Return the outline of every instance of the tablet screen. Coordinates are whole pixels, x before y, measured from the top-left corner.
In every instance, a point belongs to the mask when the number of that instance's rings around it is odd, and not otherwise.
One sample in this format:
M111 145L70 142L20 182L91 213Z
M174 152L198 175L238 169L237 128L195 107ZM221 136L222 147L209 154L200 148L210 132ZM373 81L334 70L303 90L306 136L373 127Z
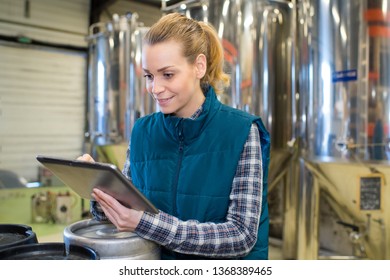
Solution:
M93 188L97 188L112 196L122 204L130 208L137 210L146 211L152 213L158 213L158 211L155 207L120 171L115 165L111 164L94 162L96 163L74 160L70 160L58 158L42 156L37 156L37 160L47 168L55 175L66 185L74 191L81 197L87 199L91 199L91 195Z

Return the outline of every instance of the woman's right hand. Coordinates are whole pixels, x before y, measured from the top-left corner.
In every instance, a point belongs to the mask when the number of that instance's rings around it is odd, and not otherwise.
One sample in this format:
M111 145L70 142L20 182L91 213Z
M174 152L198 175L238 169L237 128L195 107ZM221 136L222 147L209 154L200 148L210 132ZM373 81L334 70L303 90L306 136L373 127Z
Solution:
M82 154L84 155L80 156L75 160L83 161L92 162L92 163L96 161L92 158L92 156L88 154Z

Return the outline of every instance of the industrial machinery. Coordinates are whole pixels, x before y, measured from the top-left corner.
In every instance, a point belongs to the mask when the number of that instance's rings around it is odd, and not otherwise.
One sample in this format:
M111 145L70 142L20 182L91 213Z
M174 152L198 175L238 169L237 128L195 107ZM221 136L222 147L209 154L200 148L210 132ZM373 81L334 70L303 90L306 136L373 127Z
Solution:
M298 20L299 78L301 136L303 140L300 152L301 180L299 185L297 259L331 258L336 259L390 259L390 195L389 191L390 171L389 127L390 119L390 34L389 21L390 1L384 0L372 1L368 0L300 0L297 4Z
M147 94L141 66L142 38L148 28L138 21L138 16L135 12L121 16L114 14L111 22L98 22L90 26L88 39L89 50L88 85L88 107L87 142L90 146L90 151L97 160L116 164L119 168L123 168L128 142L133 125L138 118L157 110L154 102L151 97Z

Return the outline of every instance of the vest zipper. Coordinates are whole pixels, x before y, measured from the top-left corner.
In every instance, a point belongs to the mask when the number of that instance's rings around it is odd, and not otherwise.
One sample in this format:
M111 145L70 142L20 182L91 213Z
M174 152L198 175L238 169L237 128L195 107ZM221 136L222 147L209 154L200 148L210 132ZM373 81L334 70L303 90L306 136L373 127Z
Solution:
M178 134L179 142L179 146L178 148L179 154L176 172L175 177L174 186L173 190L174 190L172 205L173 205L173 212L174 216L177 216L177 202L176 204L177 196L177 190L179 178L180 171L183 157L184 151L184 144L183 127L182 122L180 122L179 127Z

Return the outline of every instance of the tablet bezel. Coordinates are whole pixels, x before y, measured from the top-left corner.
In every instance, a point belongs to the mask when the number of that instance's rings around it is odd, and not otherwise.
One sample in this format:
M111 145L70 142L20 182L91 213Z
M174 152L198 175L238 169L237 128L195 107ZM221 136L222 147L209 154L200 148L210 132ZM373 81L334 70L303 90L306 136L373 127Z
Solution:
M92 189L97 188L112 196L122 204L130 208L155 214L158 213L158 209L135 187L131 181L127 179L115 165L107 163L94 162L90 162L38 155L36 158L40 163L48 169L66 185L74 191L81 197L87 199L91 199ZM114 183L105 183L106 180L110 181L115 180Z

